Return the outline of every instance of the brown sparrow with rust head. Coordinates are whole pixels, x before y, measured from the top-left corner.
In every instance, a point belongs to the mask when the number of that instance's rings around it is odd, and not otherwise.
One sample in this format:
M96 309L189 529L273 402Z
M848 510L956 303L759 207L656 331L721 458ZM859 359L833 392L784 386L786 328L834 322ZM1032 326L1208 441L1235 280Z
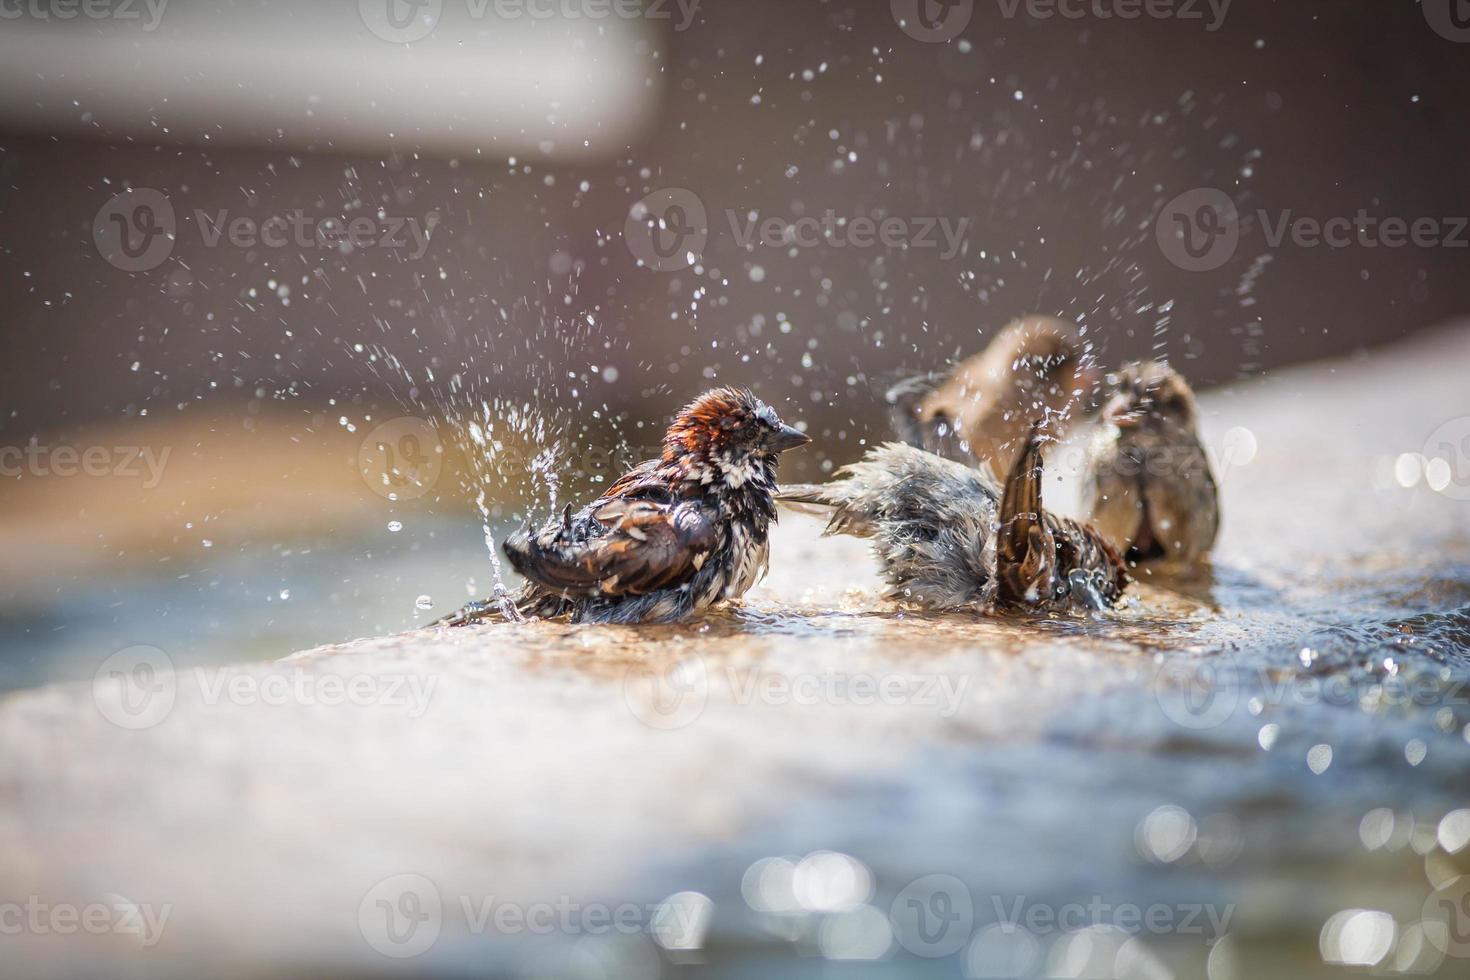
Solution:
M747 390L727 387L707 392L680 411L666 432L660 458L643 462L613 484L603 495L574 514L571 507L533 533L529 527L507 539L503 549L513 567L528 580L504 605L489 601L476 602L440 621L439 625L460 625L509 614L502 606L511 605L517 616L564 617L583 623L673 623L743 594L763 576L768 564L768 529L775 519L776 465L779 454L810 442L808 435L782 422L775 412Z

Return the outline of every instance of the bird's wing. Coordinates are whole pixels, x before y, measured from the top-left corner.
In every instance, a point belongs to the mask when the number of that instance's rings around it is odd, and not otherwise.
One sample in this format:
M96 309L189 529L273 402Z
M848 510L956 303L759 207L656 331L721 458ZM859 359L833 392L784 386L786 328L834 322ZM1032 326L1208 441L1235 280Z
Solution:
M629 496L647 498L670 499L667 482L658 479L655 472L659 461L654 458L640 463L611 485L594 506L595 507L606 501Z
M693 575L719 543L715 515L707 505L694 501L674 502L619 497L601 500L590 509L591 522L565 520L559 528L554 524L533 535L522 533L506 541L505 552L518 572L549 590L607 595L635 595L678 585Z

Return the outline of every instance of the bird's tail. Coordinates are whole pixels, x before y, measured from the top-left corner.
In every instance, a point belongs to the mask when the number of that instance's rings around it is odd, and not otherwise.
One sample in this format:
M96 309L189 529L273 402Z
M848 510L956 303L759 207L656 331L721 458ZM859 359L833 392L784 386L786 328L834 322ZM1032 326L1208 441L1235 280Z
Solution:
M1041 449L1043 420L1033 421L1024 446L1005 480L999 516L1000 527L996 539L996 574L999 599L1013 603L1034 602L1042 590L1049 587L1056 565L1055 541L1044 518L1041 495L1044 460Z
M884 398L889 408L889 417L891 429L896 437L912 446L924 448L931 439L920 411L921 402L944 381L944 376L928 373L901 381L889 388Z
M842 534L863 537L871 536L874 531L874 514L855 497L847 480L840 479L827 484L792 485L777 492L776 498L779 503L796 512L809 514L826 520L825 536Z
M775 495L777 501L792 511L824 518L830 517L832 510L839 504L829 496L828 486L817 484L797 484L780 488Z

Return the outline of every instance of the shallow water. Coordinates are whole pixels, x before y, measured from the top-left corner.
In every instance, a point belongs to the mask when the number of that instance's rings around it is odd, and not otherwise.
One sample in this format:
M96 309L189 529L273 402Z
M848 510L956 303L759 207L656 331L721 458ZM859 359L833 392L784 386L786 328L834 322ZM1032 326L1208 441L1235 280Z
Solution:
M0 853L17 888L65 876L126 894L170 896L182 909L160 965L187 963L224 944L223 966L266 960L328 973L362 969L455 975L673 975L693 961L714 975L789 975L855 958L864 974L1241 977L1332 974L1331 958L1375 963L1379 971L1462 975L1469 961L1436 948L1440 919L1470 933L1470 918L1431 892L1470 871L1470 830L1449 813L1470 806L1470 508L1455 482L1442 492L1392 479L1394 461L1468 406L1458 366L1470 362L1470 333L1311 370L1203 398L1210 446L1248 429L1257 450L1222 474L1225 526L1211 573L1193 582L1140 581L1120 610L1086 619L937 617L886 602L862 541L820 538L815 520L786 515L774 536L771 576L740 606L680 627L608 628L533 622L401 635L309 651L286 662L295 670L344 674L410 671L439 681L428 711L413 719L336 715L318 706L280 708L264 718L201 703L197 680L182 677L174 715L133 741L79 742L107 775L74 775L38 745L87 699L69 687L11 697L0 717L7 745ZM422 874L444 901L439 938L412 961L378 957L364 945L357 902L391 875ZM457 900L488 895L519 904L634 905L645 911L632 935L596 931L581 920L545 934L477 928ZM672 950L659 902L692 891L712 901L699 950ZM97 801L107 800L107 837L97 837ZM441 564L432 548L411 559L417 569ZM666 908L704 910L704 901L683 897Z
M754 912L747 869L762 858L834 849L872 870L871 905L898 927L882 973L1241 977L1332 972L1325 959L1372 959L1381 971L1458 973L1466 965L1427 942L1421 923L1432 888L1470 869L1470 850L1452 856L1434 842L1439 820L1470 802L1470 555L1466 503L1423 486L1382 485L1381 473L1400 453L1421 450L1428 434L1467 403L1434 362L1465 362L1465 337L1449 349L1277 378L1248 394L1206 397L1207 442L1219 448L1237 426L1254 435L1256 457L1222 474L1226 527L1212 572L1191 582L1141 582L1120 611L1088 619L1004 620L928 616L883 602L857 542L816 539L810 519L786 517L771 578L739 612L690 628L639 631L639 639L574 629L513 646L594 676L650 664L709 697L700 718L763 698L760 723L739 726L732 738L811 741L791 769L760 773L782 805L732 837L648 876L705 893L716 903L708 960L731 974L797 972L806 956L870 955L855 935L872 936L860 912L823 913L774 884L774 903L797 912ZM955 708L908 685L877 736L841 684L865 677L945 678L960 695ZM801 706L780 684L761 689L750 677L839 679ZM930 931L900 914L912 881L939 874L918 886ZM987 931L986 926L1014 917L1018 900L1037 929ZM1132 907L1160 906L1158 929L1127 921ZM1355 908L1389 914L1338 918L1345 928L1323 930L1335 914ZM974 938L943 957L912 956L947 949L960 931ZM1064 929L1045 914L1088 908ZM860 760L875 740L889 743L871 767ZM964 891L974 913L947 920Z

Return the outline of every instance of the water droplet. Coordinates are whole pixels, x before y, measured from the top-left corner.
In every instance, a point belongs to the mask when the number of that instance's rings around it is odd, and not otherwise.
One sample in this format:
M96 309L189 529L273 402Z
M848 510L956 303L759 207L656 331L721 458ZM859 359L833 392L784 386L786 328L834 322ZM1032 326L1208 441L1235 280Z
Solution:
M289 600L291 596L291 593L289 589L282 589L279 593L279 598L284 601Z
M415 601L415 609L422 611L432 610L434 604L432 597L428 595L419 595Z
M1261 727L1258 733L1258 743L1262 749L1268 751L1274 746L1279 734L1279 726L1273 723L1269 723Z
M1326 771L1332 762L1333 756L1332 746L1325 744L1319 744L1312 747L1307 753L1307 762L1310 770L1315 774L1319 775Z
M394 519L387 524L387 530L392 533L395 533L401 530L403 526L401 522Z
M1165 805L1157 808L1148 814L1138 826L1135 832L1135 843L1142 856L1159 863L1171 863L1183 857L1194 844L1197 836L1197 825L1189 812L1177 806Z

